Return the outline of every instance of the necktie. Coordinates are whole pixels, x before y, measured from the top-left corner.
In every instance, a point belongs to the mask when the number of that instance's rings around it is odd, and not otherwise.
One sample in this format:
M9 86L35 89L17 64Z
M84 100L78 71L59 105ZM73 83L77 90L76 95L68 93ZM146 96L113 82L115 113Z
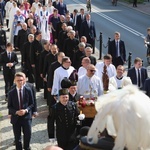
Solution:
M88 21L88 26L90 29L90 21Z
M81 16L82 22L84 20L84 16L82 15L81 14L82 18Z
M119 51L118 47L119 45L118 40L116 43L116 57L119 57Z
M23 101L22 92L20 88L19 92L20 104L19 108L20 107L21 110L23 107Z
M142 86L141 85L141 81L140 70L138 68L138 87Z
M10 62L11 59L11 53L9 51L8 56Z
M103 87L104 91L108 91L109 78L107 72L107 66L105 65L104 64L103 71L102 79L103 83Z
M75 26L75 16L73 16L73 22Z

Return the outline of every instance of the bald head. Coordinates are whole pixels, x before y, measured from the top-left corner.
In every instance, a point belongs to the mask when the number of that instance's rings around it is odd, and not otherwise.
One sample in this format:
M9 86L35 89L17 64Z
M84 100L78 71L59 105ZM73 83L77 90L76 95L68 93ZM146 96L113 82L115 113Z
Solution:
M57 146L48 146L43 150L63 150L63 149Z

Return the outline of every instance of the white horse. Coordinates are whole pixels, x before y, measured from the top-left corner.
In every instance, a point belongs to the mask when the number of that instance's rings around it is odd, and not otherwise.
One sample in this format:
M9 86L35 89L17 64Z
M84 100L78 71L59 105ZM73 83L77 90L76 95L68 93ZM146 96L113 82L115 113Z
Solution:
M125 146L128 150L150 150L150 99L141 91L136 87L132 85L129 85L120 90L115 91L100 97L99 97L95 107L96 107L97 112L98 112L88 133L87 138L88 142L92 144L93 143L97 143L98 139L99 132L101 132L106 128L108 132L108 134L115 138L115 145L113 149L114 150L123 150Z

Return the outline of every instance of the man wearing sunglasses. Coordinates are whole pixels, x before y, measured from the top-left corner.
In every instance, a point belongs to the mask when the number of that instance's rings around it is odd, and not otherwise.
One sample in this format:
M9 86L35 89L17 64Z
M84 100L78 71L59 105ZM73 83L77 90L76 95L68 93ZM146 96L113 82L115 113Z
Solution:
M93 97L102 95L102 84L100 78L95 75L96 69L94 65L91 64L87 66L87 73L84 75L80 77L79 78L77 86L77 93L85 97L86 98L91 98Z

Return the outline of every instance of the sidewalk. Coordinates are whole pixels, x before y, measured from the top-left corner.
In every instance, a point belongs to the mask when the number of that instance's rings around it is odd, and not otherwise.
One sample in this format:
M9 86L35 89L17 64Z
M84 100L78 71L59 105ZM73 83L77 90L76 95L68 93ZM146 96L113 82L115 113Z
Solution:
M32 150L43 150L46 146L51 144L49 141L47 131L47 121L48 109L46 105L46 102L43 97L43 89L42 92L38 92L37 95L37 103L39 116L35 118L33 118L32 127L32 133L31 146ZM13 138L12 126L10 123L10 121L7 116L8 115L7 104L4 99L5 99L4 94L5 96L4 89L4 84L2 72L1 70L0 75L0 150L14 150L15 148L15 146L13 146L14 136ZM150 15L150 2L145 2L144 4L140 4L136 5L138 6L137 8L133 7L132 8L132 4L121 2L123 1L118 1L118 4L125 5L123 6L129 7L133 9L137 10L148 15ZM94 56L95 56L97 59L99 55L99 51L97 49ZM20 64L18 64L17 67L18 70L20 68ZM147 67L149 74L150 72L150 67ZM20 59L20 55L18 52L18 56Z
M48 109L46 103L46 102L43 97L43 89L42 92L38 92L37 95L37 103L39 116L35 118L33 118L32 125L32 133L31 146L32 150L43 150L46 146L50 144L48 137L47 130L47 121ZM13 150L16 148L13 145L14 138L12 130L12 126L10 123L10 119L8 119L8 115L7 104L5 100L3 99L5 99L4 94L5 96L4 89L4 84L2 72L0 72L0 115L1 113L2 117L0 117L0 150ZM19 70L20 66L20 64L17 65L17 70ZM17 56L18 55L20 61L20 55L18 52Z
M132 3L124 2L124 0L118 0L118 4L119 4L123 5L132 9L134 9L145 14L150 15L150 2L147 2L147 1L141 4L142 3L139 4L138 2L137 7L133 7L133 4Z

